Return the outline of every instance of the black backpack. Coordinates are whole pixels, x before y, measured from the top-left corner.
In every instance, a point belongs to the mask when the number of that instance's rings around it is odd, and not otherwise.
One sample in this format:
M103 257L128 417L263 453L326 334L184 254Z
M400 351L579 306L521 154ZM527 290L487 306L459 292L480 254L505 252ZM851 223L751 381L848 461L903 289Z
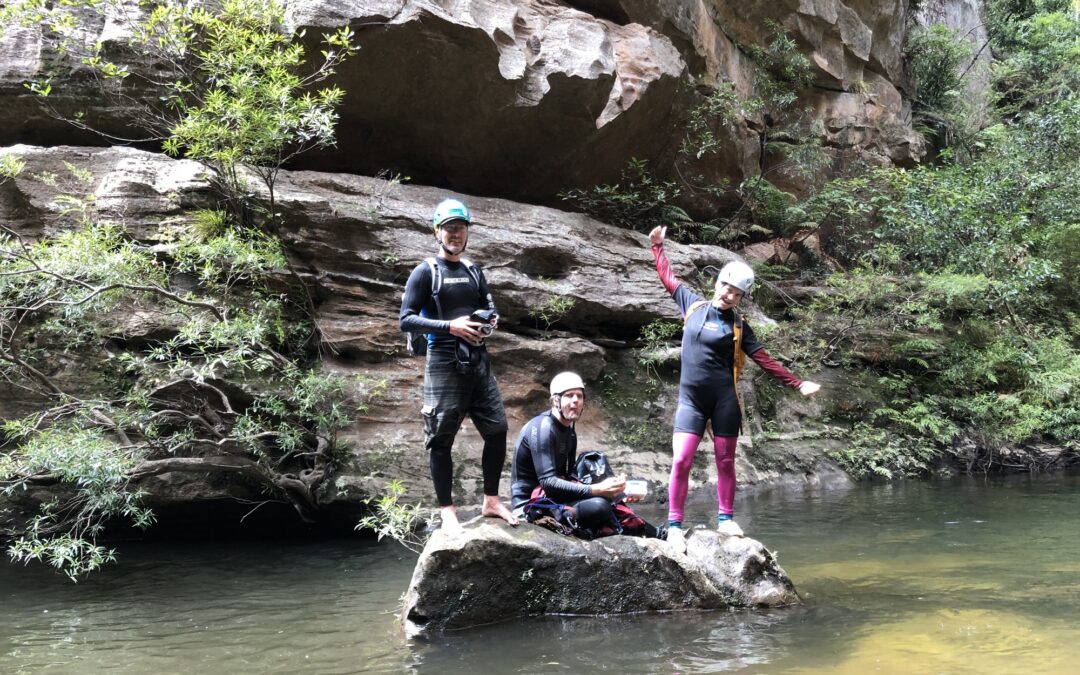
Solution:
M424 261L428 266L432 276L432 295L438 316L435 318L442 319L442 310L438 295L442 285L442 279L441 270L434 257L427 257ZM406 331L406 351L411 356L426 356L428 345L427 333ZM480 273L476 265L466 258L461 258L460 262L464 264L471 278L476 285L478 292L480 288Z
M574 473L577 480L584 484L591 485L599 483L606 479L615 475L604 453L597 451L589 451L579 455L577 459Z

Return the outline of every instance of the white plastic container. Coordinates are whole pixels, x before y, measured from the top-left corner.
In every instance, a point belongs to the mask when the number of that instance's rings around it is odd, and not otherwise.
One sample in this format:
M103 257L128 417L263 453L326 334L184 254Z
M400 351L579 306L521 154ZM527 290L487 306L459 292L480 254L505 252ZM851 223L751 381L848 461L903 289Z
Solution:
M646 480L636 479L631 479L626 481L625 492L626 496L639 497L645 497L648 492L648 484Z

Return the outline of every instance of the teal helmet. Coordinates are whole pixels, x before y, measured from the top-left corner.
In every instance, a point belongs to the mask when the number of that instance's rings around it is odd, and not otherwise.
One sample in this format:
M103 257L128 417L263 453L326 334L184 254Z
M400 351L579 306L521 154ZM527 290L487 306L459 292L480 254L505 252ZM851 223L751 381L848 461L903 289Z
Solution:
M471 215L467 206L462 202L456 199L445 199L436 206L433 217L433 229L437 230L442 225L452 220L462 220L471 225Z

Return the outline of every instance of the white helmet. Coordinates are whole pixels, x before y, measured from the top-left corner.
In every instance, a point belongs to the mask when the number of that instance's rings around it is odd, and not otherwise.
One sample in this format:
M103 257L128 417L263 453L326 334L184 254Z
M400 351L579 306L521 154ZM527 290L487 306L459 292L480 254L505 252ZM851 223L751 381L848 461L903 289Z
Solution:
M442 225L452 220L464 220L467 224L471 224L471 215L467 206L459 200L455 199L445 199L436 206L433 217L433 228L437 230Z
M716 283L717 285L726 284L738 289L744 293L747 293L755 281L755 275L751 267L745 263L740 261L733 261L728 263L720 270Z
M567 391L574 389L580 389L584 390L585 385L582 379L578 374L568 371L557 374L552 380L550 386L550 395L560 395Z

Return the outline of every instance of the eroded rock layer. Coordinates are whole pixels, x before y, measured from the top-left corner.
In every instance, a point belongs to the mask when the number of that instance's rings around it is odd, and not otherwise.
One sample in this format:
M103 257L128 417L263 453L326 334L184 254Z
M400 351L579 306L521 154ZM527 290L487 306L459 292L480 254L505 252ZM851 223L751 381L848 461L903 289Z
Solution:
M762 163L754 116L733 125L715 125L721 148L696 159L677 159L687 118L713 88L730 81L745 99L755 96L749 48L767 45L778 26L792 36L812 61L816 84L804 93L801 104L823 123L823 140L837 167L850 162L910 164L925 153L923 138L912 131L901 57L905 28L905 0L730 2L715 0L621 1L554 3L537 0L434 1L430 0L294 0L286 5L289 28L306 31L306 44L317 54L321 33L345 25L353 27L361 52L342 66L335 81L346 90L337 148L300 157L295 167L357 173L400 172L421 183L535 203L557 203L560 190L616 181L630 158L647 159L659 173L671 172L677 160L690 163L679 170L712 181L738 182L758 171ZM83 66L56 61L54 39L33 28L12 28L0 40L0 93L7 102L0 114L0 144L104 143L146 136L129 124L124 106L97 91ZM50 105L61 117L83 113L85 122L111 135L99 138L46 114L23 84L53 75ZM89 26L113 57L121 53L126 31L123 20L110 20ZM136 98L152 98L155 92L130 90ZM134 71L152 66L135 62Z

